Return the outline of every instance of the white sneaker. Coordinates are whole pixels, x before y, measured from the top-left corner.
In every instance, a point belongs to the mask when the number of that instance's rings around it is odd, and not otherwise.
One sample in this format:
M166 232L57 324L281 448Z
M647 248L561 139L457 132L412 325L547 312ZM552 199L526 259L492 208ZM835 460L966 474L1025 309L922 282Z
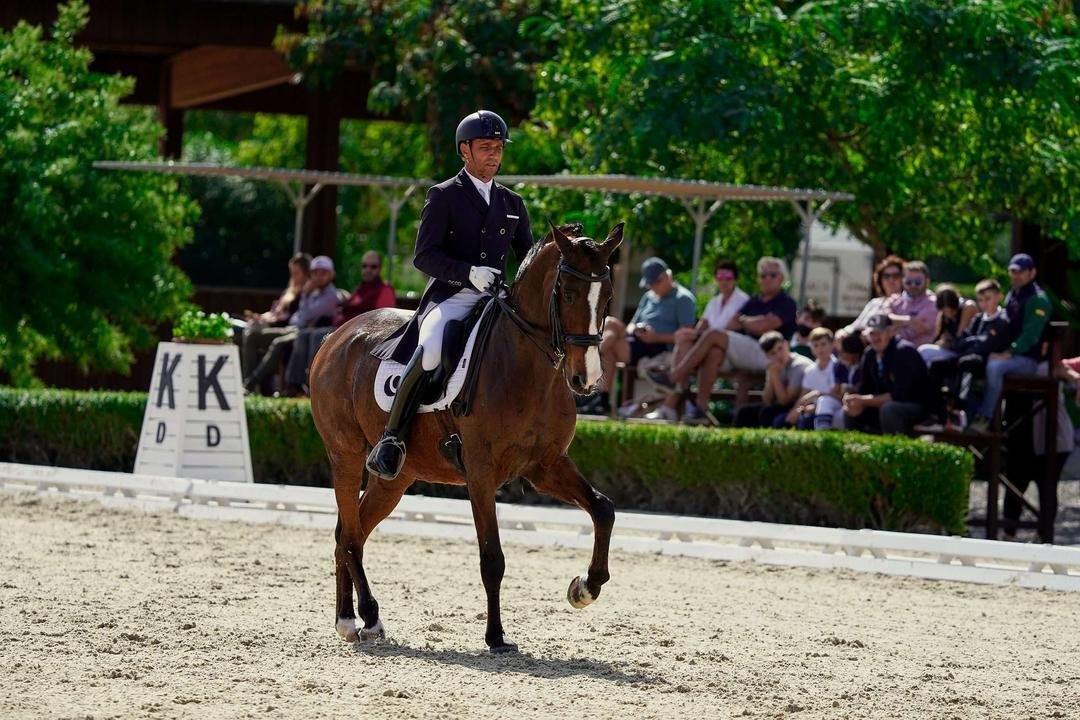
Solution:
M676 411L663 403L655 409L645 415L645 419L654 420L661 420L672 423L676 423L678 420L678 415Z

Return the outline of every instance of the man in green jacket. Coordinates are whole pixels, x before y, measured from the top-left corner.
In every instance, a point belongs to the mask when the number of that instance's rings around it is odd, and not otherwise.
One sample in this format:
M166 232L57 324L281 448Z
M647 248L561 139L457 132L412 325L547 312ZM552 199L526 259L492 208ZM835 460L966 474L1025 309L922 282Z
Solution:
M1034 374L1044 357L1044 345L1052 309L1048 295L1035 283L1036 269L1033 259L1026 252L1012 256L1008 267L1012 288L1006 300L1006 311L1014 340L1006 351L989 355L986 370L986 387L981 407L971 426L975 431L986 431L1000 397L1005 374Z

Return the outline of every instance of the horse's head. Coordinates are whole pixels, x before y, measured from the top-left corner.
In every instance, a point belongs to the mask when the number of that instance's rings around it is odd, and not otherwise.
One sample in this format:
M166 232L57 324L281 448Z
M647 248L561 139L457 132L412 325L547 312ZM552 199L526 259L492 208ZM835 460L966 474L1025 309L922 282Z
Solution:
M623 224L619 223L601 244L581 235L581 225L552 227L550 235L561 257L554 262L544 284L551 292L548 313L552 346L565 354L562 370L565 380L572 391L578 394L588 394L595 390L602 374L599 347L603 325L613 295L608 261L622 240Z

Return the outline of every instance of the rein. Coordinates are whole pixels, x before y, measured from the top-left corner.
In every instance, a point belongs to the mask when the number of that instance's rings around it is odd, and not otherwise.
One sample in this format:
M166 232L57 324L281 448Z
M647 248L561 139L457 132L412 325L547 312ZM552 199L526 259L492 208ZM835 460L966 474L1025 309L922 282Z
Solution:
M555 369L559 368L564 360L566 345L597 346L601 343L602 334L563 334L559 313L561 307L560 300L561 277L563 273L591 283L607 280L610 276L610 271L607 267L603 272L597 274L581 272L560 259L549 302L549 315L550 335L545 346L536 336L544 336L544 329L524 319L510 304L496 292L495 299L499 307L514 323L531 342L538 347Z

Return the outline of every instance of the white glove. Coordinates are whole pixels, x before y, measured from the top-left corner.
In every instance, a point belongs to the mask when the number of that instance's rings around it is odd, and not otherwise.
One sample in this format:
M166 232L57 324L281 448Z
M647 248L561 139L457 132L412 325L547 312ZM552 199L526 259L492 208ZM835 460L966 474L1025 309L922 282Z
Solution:
M493 268L482 266L474 266L470 268L469 279L473 286L481 292L486 292L494 282L495 278L499 271Z

